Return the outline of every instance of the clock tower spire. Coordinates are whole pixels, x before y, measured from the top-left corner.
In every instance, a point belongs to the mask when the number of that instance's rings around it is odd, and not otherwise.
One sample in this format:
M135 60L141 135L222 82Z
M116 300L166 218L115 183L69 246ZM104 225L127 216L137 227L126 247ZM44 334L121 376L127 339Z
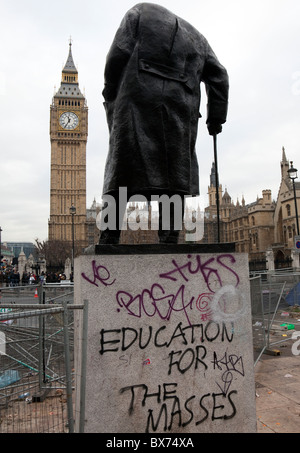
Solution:
M62 83L67 81L70 83L77 83L78 85L78 72L76 66L75 66L72 54L72 40L70 37L69 48L69 54L65 65L62 72Z
M54 95L50 109L51 168L50 195L50 217L48 225L48 241L58 240L72 242L72 222L74 222L75 243L79 250L87 245L86 240L86 150L88 131L88 110L86 100L79 87L78 72L73 60L72 49L72 41L70 38L68 58L63 68L60 87ZM76 214L70 212L71 207L76 207Z

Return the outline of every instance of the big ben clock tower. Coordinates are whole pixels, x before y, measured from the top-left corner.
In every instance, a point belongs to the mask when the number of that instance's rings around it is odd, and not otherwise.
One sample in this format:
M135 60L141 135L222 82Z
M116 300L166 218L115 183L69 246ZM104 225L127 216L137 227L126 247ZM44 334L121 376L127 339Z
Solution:
M50 194L50 217L48 225L48 240L73 241L73 230L76 243L81 249L87 245L86 240L86 148L88 132L88 110L85 98L79 89L78 72L73 61L72 50L72 44L70 40L68 57L62 72L61 86L54 96L50 110L51 169ZM74 207L77 212L74 214Z

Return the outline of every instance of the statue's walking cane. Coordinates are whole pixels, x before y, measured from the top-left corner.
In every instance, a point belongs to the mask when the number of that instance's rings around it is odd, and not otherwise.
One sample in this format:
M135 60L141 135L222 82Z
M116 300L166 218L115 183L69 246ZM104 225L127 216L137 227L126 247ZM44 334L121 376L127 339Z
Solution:
M216 187L216 195L217 215L217 242L220 243L220 224L219 205L219 177L218 173L217 154L217 134L215 134L213 135L214 147L214 157L215 167Z

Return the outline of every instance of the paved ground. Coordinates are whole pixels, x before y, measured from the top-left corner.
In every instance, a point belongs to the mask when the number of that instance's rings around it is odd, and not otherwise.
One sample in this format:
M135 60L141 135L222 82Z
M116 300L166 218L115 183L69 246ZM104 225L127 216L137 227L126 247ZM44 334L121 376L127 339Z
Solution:
M289 339L288 340L277 344L270 350L275 354L277 350L280 355L275 355L263 354L260 359L255 368L256 394L257 422L257 433L300 433L300 336L296 338L298 331L300 335L300 322L296 319L289 319L288 322L293 322L295 325L294 335L291 331L283 332L277 331L272 341Z

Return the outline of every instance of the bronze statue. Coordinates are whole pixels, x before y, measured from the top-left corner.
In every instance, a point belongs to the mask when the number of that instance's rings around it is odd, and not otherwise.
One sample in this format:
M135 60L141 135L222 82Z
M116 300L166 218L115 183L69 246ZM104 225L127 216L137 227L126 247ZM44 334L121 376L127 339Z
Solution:
M128 197L138 194L146 196L166 194L170 196L177 193L181 196L199 194L199 182L198 165L195 147L199 117L200 99L200 83L204 82L207 93L207 125L209 133L213 135L220 133L226 120L228 101L228 78L226 70L219 62L204 36L191 25L163 7L149 3L140 3L128 11L123 19L108 53L105 69L105 86L103 92L110 136L104 179L103 195L109 194L118 199L119 187L127 187ZM104 230L100 237L100 243L118 243L120 233L118 225L116 231ZM177 242L178 231L172 231L167 234L159 230L161 241Z

